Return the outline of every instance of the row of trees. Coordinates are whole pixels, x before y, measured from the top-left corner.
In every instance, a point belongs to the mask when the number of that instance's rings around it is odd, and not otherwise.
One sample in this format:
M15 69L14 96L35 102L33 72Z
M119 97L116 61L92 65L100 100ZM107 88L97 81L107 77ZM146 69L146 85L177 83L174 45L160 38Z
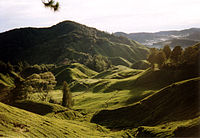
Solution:
M153 69L155 67L153 66L157 63L159 68L177 66L181 65L185 65L185 66L194 64L198 63L200 52L200 43L197 44L193 46L188 47L184 49L180 46L176 46L172 51L168 45L164 46L164 48L162 49L151 48L150 51L150 53L147 59L151 64Z

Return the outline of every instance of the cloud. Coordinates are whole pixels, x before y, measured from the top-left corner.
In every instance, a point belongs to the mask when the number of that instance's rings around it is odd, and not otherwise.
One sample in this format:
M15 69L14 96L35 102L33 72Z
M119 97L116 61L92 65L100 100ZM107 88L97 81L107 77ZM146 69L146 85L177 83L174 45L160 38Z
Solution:
M30 1L26 0L0 0L0 32L4 31L18 27L30 27L28 26L39 27L50 26L64 20L72 20L106 31L110 32L121 31L129 32L148 31L153 31L173 29L178 29L182 27L200 27L200 7L199 9L200 1L198 0L135 0L72 0L64 0L60 1L61 8L59 12L54 13L49 9L44 8L40 0L34 0Z

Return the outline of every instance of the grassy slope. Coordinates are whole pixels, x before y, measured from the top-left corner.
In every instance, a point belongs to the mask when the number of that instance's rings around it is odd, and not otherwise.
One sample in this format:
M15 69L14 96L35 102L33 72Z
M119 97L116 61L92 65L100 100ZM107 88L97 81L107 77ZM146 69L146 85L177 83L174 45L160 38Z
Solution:
M71 91L79 93L74 93L75 97L74 96L75 102L75 107L80 108L85 108L90 107L90 109L97 109L101 107L103 108L107 107L107 103L109 108L117 108L131 104L136 102L142 99L151 94L156 92L160 89L173 83L177 81L180 81L185 79L189 79L196 76L181 70L161 70L153 71L149 69L145 70L146 71L140 70L136 70L132 69L122 66L117 66L113 68L104 72L102 72L96 75L91 79L77 79L71 86ZM51 92L51 96L57 103L61 103L62 93L63 92L57 91Z
M130 88L132 84L130 83L134 83L136 79L142 75L145 71L143 70L137 70L131 69L127 67L122 66L118 66L111 69L100 73L95 76L91 79L80 79L79 82L83 83L88 86L89 89L86 91L99 92L110 92L124 90L131 90ZM85 89L81 90L84 91L85 91ZM76 87L75 85L74 87Z
M91 120L89 119L93 116L93 112L105 109L113 110L113 113L103 115L101 121L105 126L105 124L110 127L115 127L130 128L130 125L135 124L131 127L136 127L130 130L130 134L138 137L145 136L152 137L156 137L163 136L161 137L172 136L199 136L198 131L199 127L198 100L197 85L200 78L195 78L197 79L188 80L173 84L159 91L147 90L137 88L137 89L131 91L127 90L114 91L107 93L79 92L73 93L75 104L74 108L86 114L86 120ZM126 106L135 103L141 100L142 101L134 105L133 104L133 109L136 105L136 112L130 115L129 110L132 106ZM148 74L148 71L136 76L135 78L143 76ZM157 93L143 100L142 99L155 92ZM105 121L106 117L111 118L110 123ZM60 91L56 91L57 95L59 97L61 93ZM128 79L134 80L132 76ZM139 123L133 120L140 120ZM124 110L124 111L116 112L119 110ZM118 115L119 119L114 117ZM122 121L122 118L125 118L125 121ZM143 126L149 124L152 126ZM128 119L125 117L130 117ZM151 99L150 101L147 99Z
M92 70L81 64L77 63L72 63L74 64L63 66L61 66L56 68L52 71L56 78L57 83L57 87L62 87L63 81L67 81L68 83L71 82L75 81L79 79L88 78L93 76L97 74L96 72Z
M64 119L77 120L81 121L88 120L92 117L94 112L104 109L115 110L125 109L131 107L126 105L133 104L156 92L159 89L174 82L169 79L171 76L174 81L185 79L191 74L183 76L184 72L178 71L178 75L176 71L170 71L166 72L162 70L153 71L149 70L144 71L140 70L135 70L122 66L118 66L110 70L98 74L79 64L75 64L71 66L60 67L54 70L54 74L60 75L60 73L64 72L66 68L75 69L81 72L86 78L74 75L77 71L72 72L72 76L76 76L76 84L71 84L72 88L74 87L79 88L78 92L73 93L73 98L75 101L75 105L76 106L72 107L78 111L67 110L61 106L52 104L24 101L19 102L15 105L26 110L48 117L54 120L55 118L60 119ZM149 112L149 116L143 123L151 124L155 124L156 126L147 127L147 126L131 129L130 132L124 131L126 132L108 133L104 134L95 130L95 134L91 134L95 136L116 136L120 135L149 136L171 136L175 135L179 136L183 135L183 130L187 130L191 128L195 130L198 128L197 118L192 120L187 117L184 123L181 119L177 122L173 122L161 125L159 124L160 122L148 122L151 117L154 121L161 116L160 112L155 113L154 119L151 115L152 114L146 106L147 110L147 116ZM20 136L31 136L36 132L31 132L32 134L25 132L23 132L30 128L19 126L21 127L14 127L16 123L3 123L8 125L0 126L0 135L2 131L2 135L4 136L12 133L6 133L13 130L20 131ZM77 122L80 128L80 129L84 128L87 133L78 130L79 128L76 129L78 132L76 136L90 137L90 132L90 128L85 128L85 124L89 123L81 123ZM59 90L49 93L56 102L61 102L62 94L63 93ZM39 130L42 128L38 128L36 135L41 137L41 133L47 136L53 136L53 134L48 134L49 128L45 128L44 130ZM69 127L69 135L75 137L72 130L74 126ZM64 136L62 132L59 131L54 134L57 135ZM127 122L119 122L120 125L126 124L127 126ZM60 121L56 122L61 125L66 124ZM135 128L144 124L136 124ZM62 126L59 128L55 127L54 129L63 129ZM167 111L169 108L161 110ZM11 132L15 135L19 133ZM170 114L169 118L173 115L175 114ZM186 82L181 82L180 85L183 83L188 83ZM53 127L50 122L49 126ZM164 98L163 103L166 104ZM145 103L144 99L141 103ZM142 110L142 114L146 111ZM10 113L6 115L6 116L10 116ZM37 118L33 121L37 122ZM166 118L162 118L164 121L164 123ZM196 106L191 105L192 108ZM128 123L132 124L130 120ZM9 127L13 129L8 130ZM174 103L171 100L170 103ZM151 105L148 102L147 105ZM176 121L175 119L170 121ZM28 125L32 127L32 124ZM113 113L116 114L121 114L119 113ZM90 80L89 78L93 76ZM179 115L178 113L174 115ZM67 124L70 126L72 124ZM124 113L126 116L128 115Z
M12 77L8 74L4 74L0 73L0 89L2 85L2 87L14 87L14 78Z
M148 96L156 92L160 89L169 85L177 81L179 81L192 78L197 76L181 70L159 70L153 71L149 69L145 70L137 70L131 69L127 67L121 66L116 66L111 69L100 73L94 76L90 79L78 79L70 85L73 92L73 99L75 100L75 104L74 108L88 110L92 112L103 109L114 109L129 105L139 101ZM61 103L62 97L62 92L58 90L59 91L53 91L49 93L55 103Z
M109 57L108 59L111 61L112 65L123 65L129 67L133 64L132 63L125 59L121 57Z
M93 117L92 122L98 123L112 128L116 128L137 127L143 125L149 125L151 126L160 124L166 122L179 121L183 120L192 119L199 116L199 95L199 86L200 78L193 79L175 83L162 89L158 92L154 94L131 106L124 107L114 110L103 110L101 111Z
M45 102L26 101L17 101L12 105L18 108L23 109L30 112L45 116L50 117L61 119L74 120L76 120L83 119L83 115L78 112L64 107L57 104L53 104Z
M95 124L87 122L82 122L70 120L57 119L39 115L20 109L1 103L0 104L0 136L3 137L88 137L117 137L115 136L122 137L127 137L128 133L124 131L118 132L111 132L107 129Z
M135 62L131 67L131 68L136 69L146 69L150 67L150 63L146 60L142 60Z
M20 76L14 72L10 72L6 74L0 73L0 101L6 103L8 103L9 102L10 92L15 86L14 82L14 78L20 78Z
M127 78L133 76L142 72L142 70L136 70L120 65L116 66L114 66L114 67L106 71L104 71L100 73L93 77L93 79L122 79Z
M125 106L129 104L137 101L153 93L155 91L149 90L137 89L132 90L127 87L126 83L129 82L135 81L135 79L142 75L144 71L142 70L136 70L128 68L124 66L117 66L109 70L98 74L91 79L77 79L75 83L71 84L71 89L74 93L73 94L73 99L75 100L75 104L74 108L87 110L94 111L106 108L118 108L122 106ZM56 103L61 103L62 97L62 93L59 89L55 91L50 91L49 95L55 102ZM119 82L124 83L119 85L120 89L118 88L113 88L113 89L109 86L112 86L117 83L117 84L121 83ZM109 87L110 92L108 93L104 93L104 91L108 89Z
M136 129L134 129L132 134L137 137L199 137L200 135L199 131L200 125L200 120L199 122L200 117L197 117L197 118L186 120L180 121L170 122L163 124L155 126L141 126Z
M153 71L150 69L148 69L136 75L126 78L120 80L116 80L114 83L110 83L108 87L102 91L106 92L111 92L114 90L132 90L136 89L151 90L158 90L166 86L176 82L184 80L189 79L196 77L200 76L199 75L194 69L189 69L189 68L186 70L181 69L177 69L159 70Z

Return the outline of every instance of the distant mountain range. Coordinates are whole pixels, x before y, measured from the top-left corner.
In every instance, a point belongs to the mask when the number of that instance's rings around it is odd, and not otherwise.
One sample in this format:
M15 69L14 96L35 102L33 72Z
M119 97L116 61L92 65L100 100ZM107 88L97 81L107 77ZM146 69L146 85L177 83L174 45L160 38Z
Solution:
M130 39L135 40L143 44L144 45L151 47L156 47L160 48L164 46L165 45L171 45L169 46L174 47L178 45L179 45L183 47L187 47L193 45L198 42L200 42L200 28L190 28L192 29L187 29L179 31L164 31L153 33L144 33L146 32L138 33L133 33L127 34L123 32L117 32L113 34L117 36L122 36L127 37Z
M126 38L127 37L120 37L103 32L96 29L92 28L86 26L75 22L69 21L65 21L53 26L48 28L26 28L16 29L2 33L0 33L0 59L6 62L10 62L15 63L21 61L26 61L31 64L51 64L49 63L58 64L63 63L69 60L72 61L82 63L82 64L95 55L100 55L107 58L114 64L125 64L127 65L136 61L139 60L145 59L148 53L148 48L137 42Z

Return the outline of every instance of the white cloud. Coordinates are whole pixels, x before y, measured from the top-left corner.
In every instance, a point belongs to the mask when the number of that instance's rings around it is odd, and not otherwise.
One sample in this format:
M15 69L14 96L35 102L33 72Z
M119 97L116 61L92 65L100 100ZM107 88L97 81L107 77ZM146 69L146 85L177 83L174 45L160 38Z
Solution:
M60 11L55 13L48 9L44 8L40 0L32 0L31 2L27 0L0 0L0 31L3 31L15 28L15 27L34 26L49 26L57 23L64 20L73 20L102 30L111 32L120 31L130 32L147 31L155 31L173 29L182 29L186 27L200 27L200 7L199 9L200 1L198 0L122 0L59 0L61 7Z

